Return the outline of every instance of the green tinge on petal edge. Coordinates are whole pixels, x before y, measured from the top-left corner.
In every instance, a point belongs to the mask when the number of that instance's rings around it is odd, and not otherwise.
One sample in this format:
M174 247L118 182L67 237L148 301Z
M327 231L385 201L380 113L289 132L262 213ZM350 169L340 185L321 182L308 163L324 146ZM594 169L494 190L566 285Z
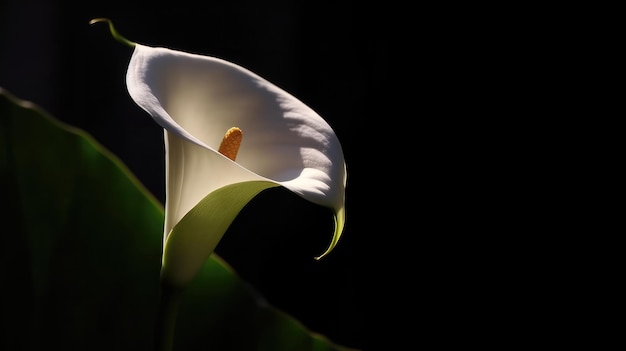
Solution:
M211 254L220 240L242 208L250 202L258 194L265 189L280 186L276 183L265 181L249 181L229 185L213 191L204 198L185 215L173 228L166 241L163 258L162 277L167 283L175 286L184 287L191 282L206 260Z
M345 223L345 208L341 208L341 209L337 211L334 215L334 233L331 242L325 252L314 258L318 261L327 255L334 249L338 242L344 227Z

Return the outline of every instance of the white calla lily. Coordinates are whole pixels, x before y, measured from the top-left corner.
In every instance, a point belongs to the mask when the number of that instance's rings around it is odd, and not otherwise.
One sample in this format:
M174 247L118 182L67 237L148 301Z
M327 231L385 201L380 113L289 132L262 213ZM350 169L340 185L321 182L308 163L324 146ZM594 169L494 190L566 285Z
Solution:
M162 278L176 286L184 286L190 282L210 255L240 210L256 195L267 188L282 186L311 202L332 209L335 216L335 230L328 248L318 259L329 253L335 246L343 230L345 219L344 201L347 172L342 148L334 131L321 116L294 96L247 69L219 58L194 54L168 49L135 44L126 77L128 91L133 100L163 128L166 151L166 194ZM222 154L217 150L226 131L236 126L243 131L243 138L235 162Z

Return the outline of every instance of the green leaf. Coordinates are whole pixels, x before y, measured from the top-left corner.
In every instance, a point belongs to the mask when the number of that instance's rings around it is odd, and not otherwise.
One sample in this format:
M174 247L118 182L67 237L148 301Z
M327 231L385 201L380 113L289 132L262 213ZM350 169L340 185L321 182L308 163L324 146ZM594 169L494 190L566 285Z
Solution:
M84 132L62 123L32 104L18 99L0 87L0 186L2 238L0 266L3 292L0 339L0 350L151 350L158 298L162 243L163 207L137 180L120 161ZM177 320L174 350L252 350L293 351L349 350L309 330L293 318L268 304L219 257L213 253L184 294Z

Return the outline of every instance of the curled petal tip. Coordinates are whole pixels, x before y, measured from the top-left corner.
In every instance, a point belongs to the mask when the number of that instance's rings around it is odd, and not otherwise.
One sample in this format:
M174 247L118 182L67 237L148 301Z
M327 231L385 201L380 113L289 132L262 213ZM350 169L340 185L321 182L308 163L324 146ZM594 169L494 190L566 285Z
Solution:
M314 257L315 260L318 261L325 257L334 249L335 243L337 239L335 238L333 238L333 242L326 250L326 251L319 255Z
M328 255L332 249L327 249L327 251L322 254L318 256L316 256L313 258L317 261L321 261L320 260Z
M89 21L89 24L92 25L96 23L104 22L108 23L110 32L114 38L115 39L120 42L130 47L135 47L136 43L132 42L125 38L117 32L111 20L107 18L96 18Z
M111 22L109 19L105 18L96 18L89 21L90 26L91 25L95 23L102 22Z
M314 257L315 260L318 261L328 255L336 246L343 231L345 222L345 208L340 208L342 209L337 210L334 216L335 230L331 242L325 252L318 256Z

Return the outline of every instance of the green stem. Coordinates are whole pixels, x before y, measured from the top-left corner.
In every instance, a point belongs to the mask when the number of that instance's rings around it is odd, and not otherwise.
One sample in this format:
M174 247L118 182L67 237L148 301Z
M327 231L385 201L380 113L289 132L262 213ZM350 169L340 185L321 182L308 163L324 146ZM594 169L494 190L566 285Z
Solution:
M155 333L155 351L172 351L173 347L174 335L177 315L180 301L183 293L182 289L173 287L162 282L160 292L159 303L157 313Z

